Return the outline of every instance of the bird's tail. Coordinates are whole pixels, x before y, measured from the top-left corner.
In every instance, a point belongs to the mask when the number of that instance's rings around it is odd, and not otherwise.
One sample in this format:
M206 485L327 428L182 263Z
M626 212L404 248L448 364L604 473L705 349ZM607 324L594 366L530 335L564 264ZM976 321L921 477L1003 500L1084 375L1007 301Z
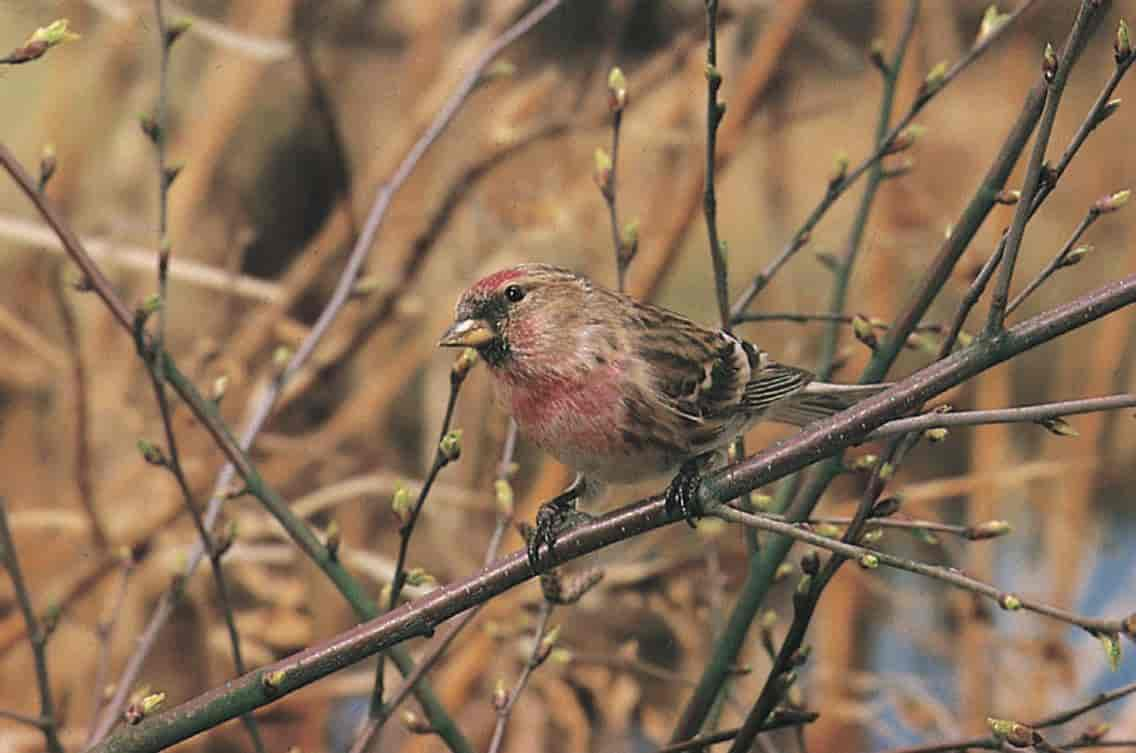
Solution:
M890 387L890 383L858 385L848 385L814 381L808 384L800 391L778 402L770 407L765 415L766 419L801 427L839 412Z

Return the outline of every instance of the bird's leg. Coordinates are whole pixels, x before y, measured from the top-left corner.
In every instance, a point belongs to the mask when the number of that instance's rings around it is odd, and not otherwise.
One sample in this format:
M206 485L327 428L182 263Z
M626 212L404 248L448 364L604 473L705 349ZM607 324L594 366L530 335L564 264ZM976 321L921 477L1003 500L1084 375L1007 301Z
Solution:
M701 480L701 472L713 456L713 452L706 455L697 456L684 462L665 492L665 500L666 510L670 513L680 512L690 527L695 528L695 522L703 513L702 507L698 497L698 491Z
M527 550L529 562L534 570L540 571L539 563L542 548L550 554L557 538L562 534L583 523L593 520L593 516L578 510L576 504L578 499L584 494L587 484L583 476L577 473L576 478L568 488L551 500L543 504L536 515L536 524L527 541Z

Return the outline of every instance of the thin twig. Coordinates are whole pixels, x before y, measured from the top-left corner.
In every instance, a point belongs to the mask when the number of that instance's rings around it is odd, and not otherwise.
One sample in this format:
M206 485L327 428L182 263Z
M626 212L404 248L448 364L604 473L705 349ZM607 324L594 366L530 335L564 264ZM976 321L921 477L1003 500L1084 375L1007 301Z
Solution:
M167 127L168 75L171 49L174 39L170 36L163 10L162 0L154 0L153 4L160 56L158 79L158 92L152 124L147 130L154 146L158 185L158 254L157 273L158 295L157 325L155 336L156 347L160 350L165 346L168 300L168 271L171 252L171 244L168 227L168 196L172 178L166 166ZM160 358L158 364L158 382L163 381Z
M941 91L993 46L1037 0L1024 0L1001 25L972 46L960 59L945 72L941 81L936 86L924 89L887 135L877 142L875 151L852 169L839 171L829 182L824 194L799 228L774 259L758 273L731 308L731 314L735 319L745 313L756 297L769 283L784 264L806 245L813 230L834 203L865 173L885 156L896 138Z
M623 230L618 219L617 202L617 177L621 128L623 115L628 99L626 79L621 69L617 67L611 70L607 81L609 109L612 115L611 136L611 152L606 157L597 151L596 160L597 178L601 194L608 208L617 272L617 289L621 292L625 291L627 270L635 250L635 241L625 243Z
M671 743L691 738L700 731L735 663L777 568L788 553L788 542L781 540L752 553L745 580L723 632L717 641L697 687L686 704L670 738ZM758 275L735 304L732 311L735 316L743 314L756 296L780 266L803 245L811 229L843 191L862 174L871 168L877 184L880 176L878 164L898 136L922 106L918 100L892 131L886 131L891 119L895 85L914 21L914 13L910 12L892 65L884 64L884 87L876 136L876 154L866 160L849 175L843 166L828 182L825 195L807 220L772 266ZM803 520L809 516L829 483L839 473L839 458L831 458L817 469L809 485L802 490L798 479L782 484L777 510L784 510L795 496L799 501L794 514ZM843 274L848 276L863 231L863 226L851 234ZM864 224L874 192L871 187L865 193L858 219ZM952 79L948 78L934 87L925 86L919 99L929 100ZM833 292L833 313L842 313L843 298L838 283ZM760 720L751 719L745 736L752 740ZM835 348L832 353L822 360L823 372L831 369ZM954 67L955 75L964 68L968 57ZM988 38L974 47L984 49L992 40ZM905 343L918 320L902 336Z
M949 534L968 540L984 540L996 537L985 532L992 527L1000 532L1009 532L1008 526L1002 521L988 521L984 524L966 525L951 524L933 520L889 517L872 517L869 522L874 527L908 530L919 532L929 532ZM820 526L849 526L854 519L849 516L814 516L804 523L798 525L815 527ZM767 518L789 522L783 515L764 513Z
M1101 693L1084 703L1067 710L1055 713L1033 722L1028 725L1035 728L1045 728L1065 724L1090 711L1136 693L1136 681L1115 689Z
M528 659L524 665L515 685L509 692L503 703L498 707L494 731L486 753L499 753L512 710L517 700L526 687L533 672L543 661L547 654L544 640L551 615L556 607L552 602L545 600L541 602L540 611L534 631L533 646Z
M132 553L123 561L121 576L115 594L110 601L108 608L96 627L96 637L98 641L98 650L96 654L96 666L92 691L93 695L91 722L85 745L90 745L107 691L106 685L109 675L113 633L126 597L130 580L137 563Z
M378 717L373 720L375 728L374 735L412 691L417 682L437 663L457 636L477 616L483 604L464 613L448 626L443 634L437 637L431 645L429 652L420 659L413 672L406 676L402 684L392 695L391 699L385 703ZM516 445L517 427L515 421L510 421L503 447L496 483L506 482L511 470ZM511 510L500 512L483 561L487 567L497 556L505 532L511 524L513 519ZM357 742L350 753L360 753L368 749L367 742Z
M953 413L928 413L912 417L899 419L886 423L868 435L867 439L873 440L905 433L936 428L1012 423L1041 423L1051 419L1064 416L1136 407L1136 394L1119 394L1110 396L1081 399L1002 409L968 411Z
M1054 61L1052 48L1048 46L1043 65L1043 76L1046 82L1045 104L1016 210L1007 236L997 284L993 292L985 332L990 337L1002 331L1014 272L1026 225L1032 214L1031 209L1045 177L1045 156L1065 86L1079 50L1085 42L1103 8L1092 0L1082 0L1068 41L1061 55Z
M90 414L88 380L78 324L71 306L64 293L62 280L55 280L51 286L63 326L70 362L75 404L74 448L75 482L79 498L90 525L92 538L97 548L106 549L110 541L97 507L90 441Z
M734 727L713 733L705 734L680 743L668 745L658 749L654 753L684 753L688 751L698 750L704 746L732 740L740 731L742 727ZM762 727L760 732L764 732L791 727L803 727L819 718L819 713L779 710Z
M748 714L730 749L731 753L743 753L747 751L763 725L790 690L792 673L816 608L824 590L849 557L835 551L821 570L805 574L795 590L792 599L794 614L790 627L775 658L764 685ZM840 541L843 545L856 546L860 541L877 502L893 473L884 474L884 468L895 469L920 438L918 434L901 435L892 441L881 459L876 462L859 504ZM910 6L913 13L918 9Z
M45 721L41 718L35 717L4 709L0 709L0 719L7 719L14 722L34 727L38 729L43 729L45 725Z
M1030 209L1030 218L1036 213L1056 187L1068 166L1084 144L1088 137L1103 121L1113 93L1120 82L1136 60L1136 54L1130 54L1122 58L1118 57L1113 72L1067 146L1058 164L1047 173L1045 182L1040 186ZM952 328L943 342L940 357L950 352L956 342L970 312L977 303L1001 261L1004 253L1008 230L1002 234L995 252L986 261L961 302ZM1039 106L1044 90L1040 85L1036 89Z
M846 310L848 293L855 264L859 256L876 195L885 178L883 160L879 159L873 162L868 171L867 182L850 230L843 256L835 270L829 308L831 313L842 314ZM890 151L900 132L893 136L889 127L893 114L899 79L918 17L920 3L914 0L909 5L895 53L891 61L883 63L883 84L875 137L878 152L882 155ZM835 366L840 330L839 323L831 322L825 329L817 373L820 379L829 379Z
M426 475L418 496L399 529L400 543L390 585L387 605L379 605L388 612L397 605L407 577L406 564L410 542L416 529L418 519L430 492L441 470L457 457L452 451L447 452L442 445L448 435L461 386L474 362L471 350L459 356L451 370L450 389L444 416L430 469ZM384 679L386 653L380 655L377 663L369 715L373 720L381 714L383 706ZM364 739L360 750L365 750L366 743Z
M1005 314L1009 316L1039 287L1057 270L1068 265L1068 258L1075 245L1092 224L1098 219L1101 212L1095 207L1090 209L1075 229L1070 237L1054 257L1018 294L1007 306Z
M1024 609L1081 628L1094 635L1123 633L1127 630L1124 618L1116 619L1090 618L1038 601L1004 591L992 585L967 576L953 568L932 565L899 557L842 541L838 541L803 529L793 524L729 507L722 506L710 511L714 516L788 537L860 562L865 568L873 568L881 565L922 575L993 600L1005 609L1011 610Z
M725 107L718 100L718 93L722 83L722 76L717 66L717 20L718 0L705 0L707 39L707 53L705 75L707 80L706 135L706 165L704 177L703 208L704 212L715 284L716 299L722 328L728 330L731 326L726 248L720 239L717 224L717 203L715 189L716 145L718 128L725 113Z
M212 574L217 593L217 601L226 626L235 672L239 676L247 672L241 649L239 634L222 563L224 549L211 534L196 503L191 489L182 467L166 387L156 368L150 366L151 384L158 404L168 452L157 464L166 468L175 479L185 506L193 521L204 549L208 554ZM258 725L252 714L245 714L240 717L257 753L264 753L265 749ZM130 686L121 684L118 692L129 690ZM152 360L146 353L142 356L149 366Z
M20 565L8 522L7 501L0 496L0 555L8 572L19 607L23 615L33 656L36 678L40 699L40 712L38 725L44 736L49 753L64 753L58 730L58 721L51 692L51 683L48 669L46 646L49 636L43 623L36 613Z

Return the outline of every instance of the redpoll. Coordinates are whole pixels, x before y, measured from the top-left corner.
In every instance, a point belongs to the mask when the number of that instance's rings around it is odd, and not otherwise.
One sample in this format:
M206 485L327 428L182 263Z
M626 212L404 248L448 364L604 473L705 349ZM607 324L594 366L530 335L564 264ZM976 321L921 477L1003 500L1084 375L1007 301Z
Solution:
M543 546L550 550L558 534L586 516L575 509L576 498L594 496L603 482L628 483L679 471L667 492L667 503L693 518L698 476L710 456L764 418L799 426L838 411L879 390L879 386L834 385L815 381L809 371L776 363L764 351L730 333L701 326L669 310L635 301L561 268L540 264L524 264L493 273L472 285L458 300L455 322L439 341L440 346L476 348L490 369L499 403L516 421L521 434L578 472L576 481L566 491L542 507L527 547L535 568Z

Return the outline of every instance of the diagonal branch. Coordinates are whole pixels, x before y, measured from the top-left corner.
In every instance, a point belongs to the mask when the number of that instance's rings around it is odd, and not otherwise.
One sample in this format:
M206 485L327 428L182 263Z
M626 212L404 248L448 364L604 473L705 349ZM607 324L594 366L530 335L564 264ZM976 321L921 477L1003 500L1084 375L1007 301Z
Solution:
M535 575L524 552L517 552L465 579L437 589L426 596L267 667L251 673L136 725L119 731L92 749L98 753L138 753L161 749L262 705L409 638L430 633L436 625L521 583ZM810 425L796 435L703 480L698 494L707 508L788 475L861 440L879 426L997 364L1136 302L1136 274L1113 282L929 366L892 386L886 391L828 419ZM620 509L566 533L549 556L550 567L679 520L680 515L668 511L661 494Z

